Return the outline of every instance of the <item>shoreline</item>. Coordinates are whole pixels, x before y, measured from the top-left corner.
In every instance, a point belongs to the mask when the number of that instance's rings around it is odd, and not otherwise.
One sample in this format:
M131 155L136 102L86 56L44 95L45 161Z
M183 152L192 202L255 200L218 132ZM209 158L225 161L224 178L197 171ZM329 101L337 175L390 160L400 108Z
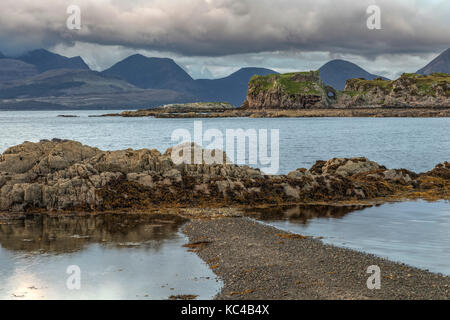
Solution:
M167 112L163 109L154 109L144 110L126 111L118 113L99 115L90 117L144 117L167 118L261 118L295 118L326 117L386 117L417 118L427 118L450 117L450 108L423 108L419 107L413 108L377 108L340 108L318 109L243 109L237 108L233 110L228 110L217 112Z
M189 239L183 246L190 252L197 254L224 283L222 290L216 294L216 300L305 300L328 299L336 300L371 299L386 299L390 300L405 299L450 299L450 276L432 272L364 252L324 243L320 237L308 237L287 232L257 220L238 208L195 209L191 208L180 208L149 212L130 212L66 213L67 217L78 216L106 215L124 213L134 216L146 215L151 219L167 219L182 222L179 231ZM366 273L367 268L373 265L379 266L381 270L381 290L368 290L366 283L370 275ZM30 213L0 213L0 224L4 220L25 218ZM46 213L50 216L62 216L56 213Z
M450 277L430 272L388 260L369 254L322 243L319 239L291 234L247 218L233 218L205 219L194 219L187 223L182 230L190 240L192 251L197 253L224 282L224 288L215 298L221 300L255 300L266 299L270 300L327 299L386 299L390 300L405 299L450 299ZM381 270L381 290L368 290L366 283L370 275L365 272L370 265L378 265Z

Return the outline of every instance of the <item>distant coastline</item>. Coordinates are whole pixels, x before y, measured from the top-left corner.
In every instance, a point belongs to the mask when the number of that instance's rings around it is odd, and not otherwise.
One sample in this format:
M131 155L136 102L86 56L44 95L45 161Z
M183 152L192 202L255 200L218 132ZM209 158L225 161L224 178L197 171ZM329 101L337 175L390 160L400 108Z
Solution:
M240 108L234 108L231 104L209 102L167 105L154 109L131 111L126 111L119 114L109 114L104 116L142 117L151 116L161 118L196 118L241 117L267 118L278 117L450 117L450 75L445 73L436 73L429 75L404 74L398 79L393 81L377 78L373 80L357 79L348 79L344 91L337 91L333 88L324 84L320 77L319 71L302 72L252 77L248 86L247 97L243 104Z
M119 113L106 114L92 117L144 117L167 118L233 118L237 117L260 118L298 118L302 117L306 118L321 117L380 117L429 118L450 117L450 108L362 108L342 109L338 108L322 109L305 109L289 110L283 109L261 110L247 110L236 108L236 109L219 112L199 113L201 112L171 113L164 112L160 109L126 111Z

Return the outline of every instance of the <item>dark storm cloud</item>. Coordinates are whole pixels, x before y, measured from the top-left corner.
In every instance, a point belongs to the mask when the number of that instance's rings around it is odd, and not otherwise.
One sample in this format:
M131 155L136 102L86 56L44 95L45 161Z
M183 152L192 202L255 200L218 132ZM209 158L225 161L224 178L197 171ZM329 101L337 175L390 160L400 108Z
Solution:
M449 8L448 1L399 0L395 1L381 0L376 1L366 0L353 1L347 0L157 0L150 1L138 0L122 1L118 0L1 0L0 50L9 53L40 47L49 47L61 44L69 45L76 42L93 43L101 45L116 45L136 49L170 52L186 56L221 56L235 54L296 50L301 51L323 51L338 54L351 54L374 58L380 54L427 53L448 47L450 40ZM366 26L366 7L375 3L380 6L382 15L382 30L368 30ZM79 5L82 13L82 29L78 31L66 29L66 9L71 4Z

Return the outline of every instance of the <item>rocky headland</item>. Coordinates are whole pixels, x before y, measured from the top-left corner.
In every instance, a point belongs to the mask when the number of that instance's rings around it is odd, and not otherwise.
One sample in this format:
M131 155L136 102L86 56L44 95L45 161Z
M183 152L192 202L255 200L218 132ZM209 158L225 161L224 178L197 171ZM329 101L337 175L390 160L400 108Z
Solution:
M295 73L279 75L255 76L250 81L246 100L243 105L243 109L309 109L334 108L450 108L450 74L436 73L430 75L404 74L396 80L391 81L378 78L372 80L360 79L348 79L344 91L337 91L330 87L324 85L320 78L319 72L312 72L308 73Z
M436 73L429 75L408 74L404 73L399 79L393 81L385 80L378 78L373 80L357 79L352 79L348 80L344 91L338 93L337 100L335 104L335 108L358 108L362 107L385 108L450 108L450 75L443 73Z
M225 103L201 103L169 105L154 109L131 111L126 111L119 114L107 114L103 116L143 117L150 116L161 118L199 118L232 117L272 118L277 117L450 117L450 74L436 73L430 75L404 74L398 79L393 81L380 78L376 78L372 80L358 79L351 79L347 81L344 91L338 91L329 86L324 85L318 71L306 72L257 76L252 77L249 83L246 100L240 108L235 108Z
M241 109L299 109L326 108L331 106L332 102L330 97L334 97L336 93L334 89L330 87L326 87L321 79L318 71L305 72L282 74L278 74L263 76L256 76L252 77L248 85L247 98Z
M105 151L73 141L53 139L36 143L28 142L9 148L0 157L0 211L7 212L89 211L133 210L170 207L218 207L305 203L369 203L410 198L441 199L450 199L450 162L439 164L431 171L419 174L403 169L389 169L365 158L343 159L332 159L328 161L319 161L309 170L302 168L285 175L265 175L257 169L228 163L222 164L175 164L171 158L172 148L162 154L156 150L135 150Z

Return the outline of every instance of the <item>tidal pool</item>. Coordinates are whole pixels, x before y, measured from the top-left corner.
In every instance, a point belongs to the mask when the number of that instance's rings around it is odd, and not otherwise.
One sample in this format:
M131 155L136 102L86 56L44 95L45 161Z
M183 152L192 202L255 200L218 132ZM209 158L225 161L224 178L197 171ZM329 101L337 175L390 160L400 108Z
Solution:
M167 299L171 296L184 295L193 295L200 299L212 299L221 289L222 283L202 260L183 246L189 241L179 230L184 221L158 217L135 215L102 214L93 216L62 216L34 215L16 219L0 220L0 299ZM80 270L80 290L74 289L73 273L66 273L71 265ZM72 285L67 286L68 279Z
M370 207L357 206L347 207L317 206L295 206L258 210L251 210L247 213L263 222L285 231L323 238L324 242L339 246L369 253L399 262L445 275L450 275L450 201L429 202L423 201L409 201L411 202L391 203Z

